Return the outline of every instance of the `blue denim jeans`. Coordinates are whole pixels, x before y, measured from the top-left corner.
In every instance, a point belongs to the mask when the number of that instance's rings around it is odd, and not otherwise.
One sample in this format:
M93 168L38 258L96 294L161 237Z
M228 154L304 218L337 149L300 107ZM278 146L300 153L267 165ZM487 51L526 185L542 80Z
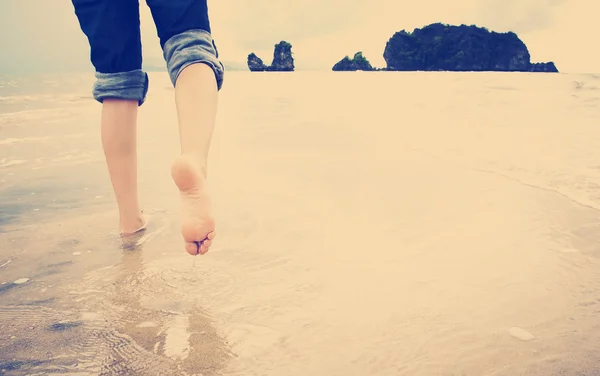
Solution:
M96 81L93 88L94 99L101 102L106 98L113 98L137 100L140 106L144 103L149 85L148 75L142 70L142 54L139 6L138 0L72 0L80 26L89 41L91 53L91 61L96 71ZM181 71L192 63L204 63L214 70L218 90L223 86L224 65L219 61L217 48L212 38L208 13L207 0L146 0L152 14L171 81L174 86Z

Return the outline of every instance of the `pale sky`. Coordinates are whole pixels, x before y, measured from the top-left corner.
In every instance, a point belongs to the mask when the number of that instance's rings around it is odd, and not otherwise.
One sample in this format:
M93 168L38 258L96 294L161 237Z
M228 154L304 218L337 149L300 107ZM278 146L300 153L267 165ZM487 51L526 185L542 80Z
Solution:
M386 42L396 31L409 30L436 22L483 26L498 32L515 31L528 47L534 62L554 61L561 72L578 73L600 73L600 49L598 45L600 14L600 2L596 0L366 0L223 0L209 1L209 8L214 37L223 62L245 65L248 53L254 52L270 65L274 45L282 39L292 43L297 69L329 69L343 57L360 51L377 67L386 66L382 56ZM88 41L80 30L70 0L0 0L0 73L69 70L90 70ZM160 66L164 65L153 21L145 1L141 0L144 58L146 63Z

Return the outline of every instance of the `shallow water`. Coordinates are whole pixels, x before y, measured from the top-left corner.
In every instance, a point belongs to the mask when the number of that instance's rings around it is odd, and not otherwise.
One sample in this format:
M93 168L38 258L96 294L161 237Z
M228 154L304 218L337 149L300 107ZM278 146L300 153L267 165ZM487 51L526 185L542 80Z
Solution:
M211 152L209 177L218 223L218 236L209 255L193 258L184 253L178 227L178 199L168 169L179 148L172 91L167 75L152 73L149 98L140 111L139 142L141 201L152 222L148 232L135 244L123 245L117 237L115 208L99 139L99 106L89 99L90 77L72 75L40 79L0 78L0 372L8 375L69 374L80 375L519 375L595 374L600 372L600 325L596 319L600 304L600 152L600 75L493 73L331 73L257 74L229 72L220 99L220 109Z

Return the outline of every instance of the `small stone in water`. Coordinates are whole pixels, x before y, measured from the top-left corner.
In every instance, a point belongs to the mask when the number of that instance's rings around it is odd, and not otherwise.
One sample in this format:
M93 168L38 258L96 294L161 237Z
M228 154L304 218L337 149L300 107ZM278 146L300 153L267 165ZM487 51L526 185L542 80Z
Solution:
M22 279L18 279L13 282L15 284L20 285L18 284L23 284L29 281L29 278L20 278Z
M137 325L138 328L145 328L156 327L157 325L157 324L147 321L149 322L143 322Z
M85 321L91 321L100 319L101 317L98 313L90 312L83 312L81 315L81 319Z
M510 335L516 338L524 341L528 341L535 338L532 334L520 328L516 327L512 327L511 329L510 327L509 333Z
M561 250L563 251L561 252L566 253L575 253L580 252L576 249L572 248L566 248Z

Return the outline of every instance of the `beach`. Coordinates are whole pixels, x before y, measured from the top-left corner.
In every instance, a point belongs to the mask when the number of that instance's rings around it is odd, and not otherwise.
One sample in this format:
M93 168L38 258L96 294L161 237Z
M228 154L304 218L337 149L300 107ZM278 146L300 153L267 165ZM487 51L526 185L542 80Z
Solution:
M331 72L258 73L226 72L209 160L208 182L217 222L217 236L209 253L197 258L185 253L180 233L178 192L170 177L170 164L180 151L173 91L167 73L151 72L148 99L140 109L138 156L141 203L151 222L147 231L133 243L124 244L118 236L118 216L100 142L100 105L91 98L92 74L51 74L40 77L0 77L0 375L70 374L79 375L373 375L526 375L593 374L600 372L600 326L597 319L600 295L600 75L578 74L411 72Z

